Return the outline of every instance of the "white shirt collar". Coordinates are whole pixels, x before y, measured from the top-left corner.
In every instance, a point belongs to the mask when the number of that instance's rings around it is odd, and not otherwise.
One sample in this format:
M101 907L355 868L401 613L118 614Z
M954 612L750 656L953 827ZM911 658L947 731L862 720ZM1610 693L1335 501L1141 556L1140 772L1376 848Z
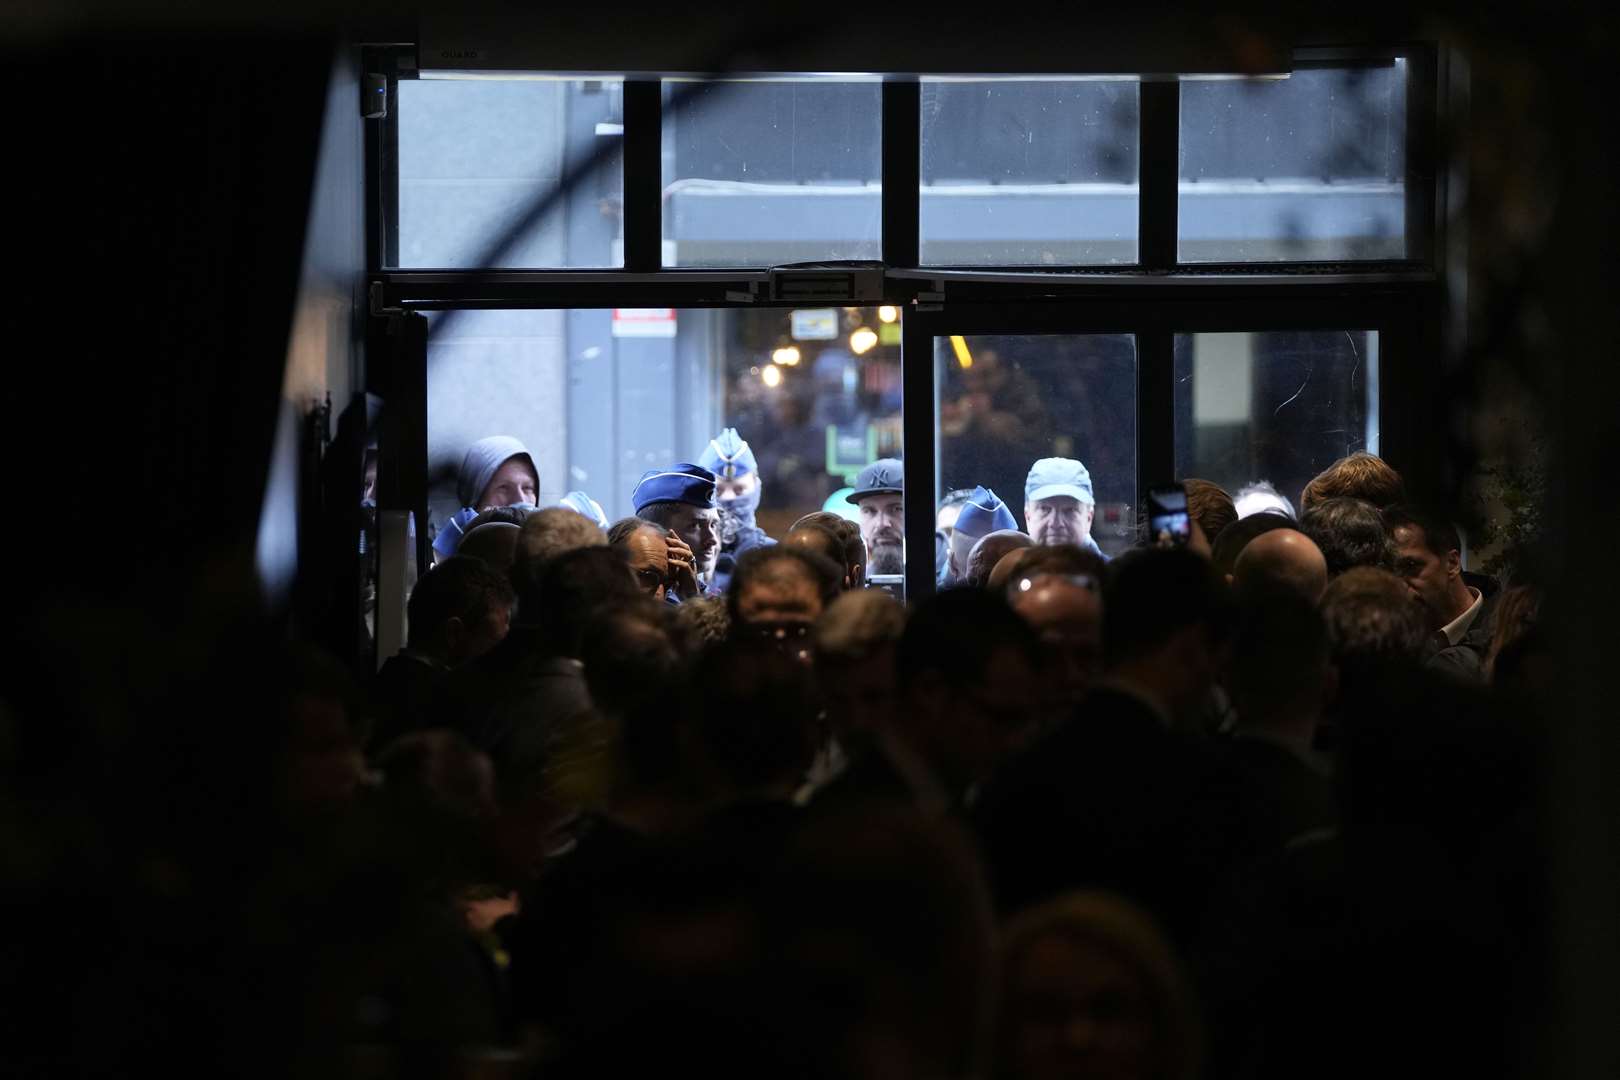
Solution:
M1462 614L1441 628L1441 633L1445 635L1450 645L1455 646L1459 644L1469 631L1482 609L1483 595L1479 590L1469 586L1469 592L1474 598L1472 603Z

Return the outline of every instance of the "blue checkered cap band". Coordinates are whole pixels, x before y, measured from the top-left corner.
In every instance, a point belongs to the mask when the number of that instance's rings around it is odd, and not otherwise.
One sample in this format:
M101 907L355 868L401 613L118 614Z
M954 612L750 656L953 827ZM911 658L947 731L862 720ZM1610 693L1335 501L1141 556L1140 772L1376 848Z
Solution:
M698 464L714 473L718 477L734 479L757 471L757 462L749 444L742 439L735 428L727 428L708 445L700 456Z
M976 488L962 507L954 526L955 530L967 536L980 537L999 530L1016 530L1018 526L1014 516L1001 499L991 490L981 486Z
M693 463L677 463L667 468L647 471L639 480L632 493L632 504L637 512L650 503L671 501L684 503L706 509L714 507L715 475L708 470Z

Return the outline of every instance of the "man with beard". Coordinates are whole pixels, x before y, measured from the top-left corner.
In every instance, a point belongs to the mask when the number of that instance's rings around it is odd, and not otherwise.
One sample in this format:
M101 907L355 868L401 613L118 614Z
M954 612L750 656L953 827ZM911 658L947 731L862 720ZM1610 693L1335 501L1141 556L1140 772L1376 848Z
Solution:
M1025 483L1025 514L1028 533L1038 546L1073 544L1106 558L1089 533L1096 505L1089 470L1077 459L1053 457L1036 460L1030 470Z
M697 462L716 476L716 498L720 527L720 547L711 589L715 594L726 591L736 559L751 548L771 545L776 542L755 525L755 515L761 500L761 483L756 459L749 445L734 428L727 428L707 446Z
M885 458L874 462L860 472L853 490L846 500L859 508L861 535L868 552L868 577L904 574L904 558L903 467L899 459Z

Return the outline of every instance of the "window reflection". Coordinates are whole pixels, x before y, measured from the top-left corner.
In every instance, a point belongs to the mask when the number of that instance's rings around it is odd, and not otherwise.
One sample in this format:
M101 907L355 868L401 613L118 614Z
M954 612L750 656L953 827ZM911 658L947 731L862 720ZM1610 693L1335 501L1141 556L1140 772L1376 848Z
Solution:
M1137 257L1139 86L1135 80L1000 80L924 79L921 90L921 258L926 265L1041 265L1130 263Z
M424 79L400 81L398 88L398 264L403 267L480 268L481 257L543 193L554 187L571 164L595 153L604 140L622 140L622 80L483 79L468 80ZM609 159L563 195L553 210L519 236L498 265L505 267L622 267L622 158L616 149Z
M676 114L666 113L664 136L664 265L688 267L743 267L828 259L860 260L881 258L881 83L875 80L786 79L765 81L729 81L696 87L682 83L685 106ZM674 84L665 84L666 102Z
M1175 341L1176 473L1208 479L1235 494L1255 483L1266 482L1297 507L1301 488L1326 465L1357 450L1378 451L1378 333L1364 330L1178 334Z
M1181 163L1178 208L1179 256L1182 261L1320 261L1403 258L1407 253L1405 209L1406 168L1405 131L1407 64L1400 57L1382 66L1301 69L1280 80L1187 81L1181 84Z

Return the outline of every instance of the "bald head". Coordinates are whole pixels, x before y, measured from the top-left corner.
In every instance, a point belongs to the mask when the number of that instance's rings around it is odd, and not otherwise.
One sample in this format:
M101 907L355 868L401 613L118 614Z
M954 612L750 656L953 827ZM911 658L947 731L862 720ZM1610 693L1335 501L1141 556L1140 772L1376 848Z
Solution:
M1014 610L1036 631L1056 665L1051 674L1055 681L1052 688L1064 703L1073 704L1081 700L1101 671L1102 651L1102 603L1098 593L1079 584L1072 577L1056 574L1040 574L1022 581L1010 598Z
M479 558L503 573L509 571L516 558L518 540L521 532L520 526L514 523L499 521L490 521L470 529L466 533L457 549L457 554Z
M1028 580L1028 588L1018 590L1011 598L1014 609L1039 632L1056 628L1083 630L1094 638L1100 635L1101 601L1097 593L1056 575L1042 575Z
M814 524L794 526L784 539L784 543L809 549L842 566L844 560L843 542L830 529Z
M1008 581L1021 571L1025 563L1029 561L1030 554L1042 549L1033 546L1015 548L1008 552L994 564L985 582L986 586L993 590L999 590L1005 587Z
M1313 603L1318 602L1327 583L1327 565L1323 553L1309 537L1291 528L1280 528L1266 532L1254 538L1243 548L1234 566L1234 583L1239 589L1282 588L1298 593Z
M1027 534L1014 530L999 530L987 534L976 542L969 553L964 580L970 586L983 587L989 584L991 572L1008 553L1019 548L1032 546L1034 542Z

